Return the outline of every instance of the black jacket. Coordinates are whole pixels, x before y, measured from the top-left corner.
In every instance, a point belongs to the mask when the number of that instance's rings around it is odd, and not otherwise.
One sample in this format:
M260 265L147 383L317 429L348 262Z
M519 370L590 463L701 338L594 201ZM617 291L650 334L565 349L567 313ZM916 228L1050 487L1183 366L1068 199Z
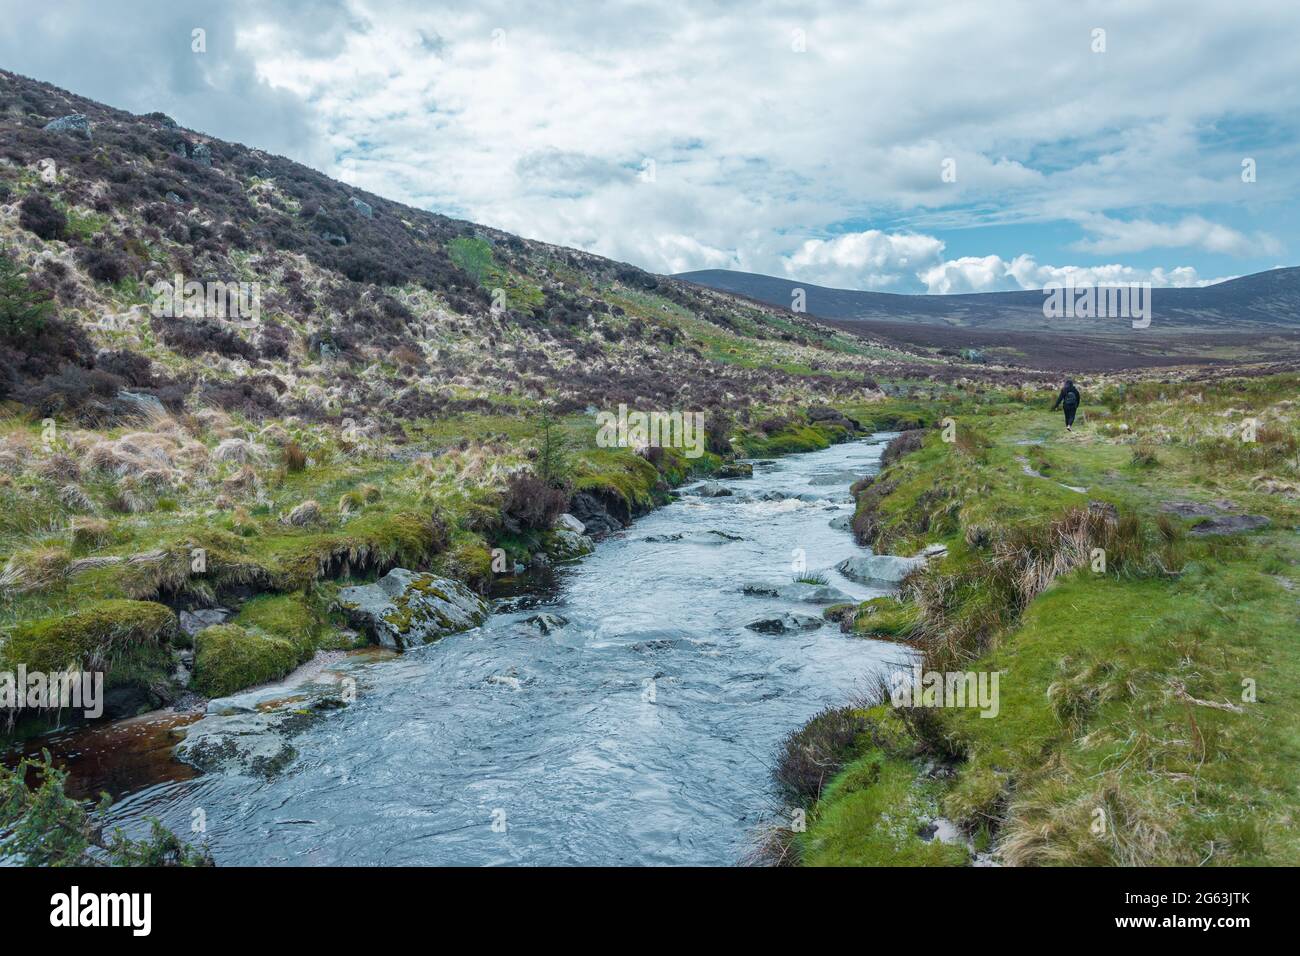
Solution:
M1067 407L1077 407L1081 401L1081 397L1077 388L1072 383L1064 386L1059 394L1052 408L1053 411L1059 406L1063 404Z

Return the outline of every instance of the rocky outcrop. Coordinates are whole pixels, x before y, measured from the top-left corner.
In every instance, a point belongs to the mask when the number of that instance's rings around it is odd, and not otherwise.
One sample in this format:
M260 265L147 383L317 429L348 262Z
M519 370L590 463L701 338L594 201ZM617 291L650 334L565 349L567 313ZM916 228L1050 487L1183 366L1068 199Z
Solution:
M488 609L482 599L458 582L434 575L396 568L375 583L344 588L339 591L337 600L352 625L367 635L373 643L399 650L419 646L479 625L487 617Z
M596 539L623 530L623 524L607 510L598 498L588 492L577 492L570 501L570 514L583 524L585 533Z
M232 612L228 609L217 607L218 608L199 609L192 611L181 611L179 615L179 622L181 630L191 638L207 627L222 624L231 616Z
M733 495L733 491L715 481L707 481L691 489L688 489L688 493L697 495L701 497L727 497Z
M1220 535L1231 534L1259 530L1269 526L1270 521L1266 516L1245 514L1243 515L1227 515L1209 518L1197 524L1189 530L1189 534L1195 536Z

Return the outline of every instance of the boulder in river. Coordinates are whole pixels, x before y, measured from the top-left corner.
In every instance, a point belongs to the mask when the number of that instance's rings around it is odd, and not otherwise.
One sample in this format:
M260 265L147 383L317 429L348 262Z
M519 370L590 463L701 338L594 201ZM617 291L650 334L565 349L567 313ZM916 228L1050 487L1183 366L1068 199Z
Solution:
M563 528L559 528L550 532L544 536L544 546L546 553L551 559L560 561L574 559L581 557L594 551L595 547L593 540L584 534Z
M270 695L265 689L210 701L205 716L193 724L177 728L172 732L184 736L173 752L178 759L204 772L223 773L244 773L269 778L281 772L298 754L289 740L318 721L328 712L346 706L347 700L337 687L308 686L291 690L277 689Z
M830 584L814 584L809 582L798 581L787 584L746 584L741 589L744 595L754 597L769 597L789 601L818 604L832 604L851 601L851 596Z
M823 621L819 618L808 615L786 612L751 622L745 627L759 633L772 635L814 630L823 626Z
M925 566L926 560L922 557L902 557L890 555L862 555L849 558L837 565L837 569L848 578L859 583L869 583L898 584L911 572Z
M707 481L693 489L694 493L702 497L725 497L733 495L733 491L715 481Z
M738 479L751 478L753 475L753 465L747 462L732 461L730 462L724 462L715 473L718 478L729 479Z
M375 583L344 588L338 592L338 601L353 626L366 633L374 643L399 650L424 644L479 625L487 616L488 610L482 599L458 582L434 575L396 568Z

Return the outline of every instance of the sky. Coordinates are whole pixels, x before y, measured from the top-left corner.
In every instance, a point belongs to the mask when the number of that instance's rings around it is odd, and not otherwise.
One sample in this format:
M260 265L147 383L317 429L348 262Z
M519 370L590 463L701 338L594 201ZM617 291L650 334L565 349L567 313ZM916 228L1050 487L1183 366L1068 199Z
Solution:
M1300 243L1300 3L1290 0L1067 2L876 0L872 2L654 2L365 0L65 0L0 0L0 66L135 113L163 110L189 128L285 155L375 194L559 245L576 247L664 273L711 268L741 269L842 288L941 293L1038 288L1051 281L1148 281L1157 286L1193 286L1295 263Z

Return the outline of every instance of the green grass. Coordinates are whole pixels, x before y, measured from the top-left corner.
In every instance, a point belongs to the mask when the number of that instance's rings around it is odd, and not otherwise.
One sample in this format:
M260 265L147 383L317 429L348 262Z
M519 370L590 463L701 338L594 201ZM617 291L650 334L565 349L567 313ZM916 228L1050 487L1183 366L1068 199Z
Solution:
M1153 383L1102 396L1071 435L1046 410L1047 396L994 395L950 401L934 412L957 422L955 443L930 431L921 449L892 464L860 497L857 520L878 550L906 554L939 540L950 550L902 600L876 599L858 610L857 632L910 641L933 653L928 635L947 634L961 670L1000 672L1000 712L992 720L965 709L930 710L923 720L904 720L906 743L866 741L864 758L838 776L813 810L820 842L802 841L804 863L894 862L897 832L882 814L888 805L937 807L972 834L988 835L1005 862L1034 865L1297 865L1300 845L1294 821L1300 799L1294 768L1300 755L1300 715L1285 703L1300 694L1300 649L1294 640L1300 589L1297 496L1261 490L1260 469L1283 486L1297 479L1296 421L1285 412L1297 391L1295 375L1176 390ZM1022 548L1021 559L1054 557L1053 526L1091 500L1114 505L1129 530L1117 537L1105 571L1068 568L1021 610L1014 601L1015 582L995 579L998 549ZM1265 515L1274 522L1267 532L1200 539L1186 536L1194 521L1162 514L1160 504L1176 500L1211 502L1227 498L1240 511ZM1259 441L1207 456L1224 441L1221 421L1259 417ZM957 774L940 785L915 773L927 754L957 753ZM1133 450L1153 447L1158 466L1132 467ZM844 781L879 771L877 782L846 789ZM904 841L902 856L919 859Z

